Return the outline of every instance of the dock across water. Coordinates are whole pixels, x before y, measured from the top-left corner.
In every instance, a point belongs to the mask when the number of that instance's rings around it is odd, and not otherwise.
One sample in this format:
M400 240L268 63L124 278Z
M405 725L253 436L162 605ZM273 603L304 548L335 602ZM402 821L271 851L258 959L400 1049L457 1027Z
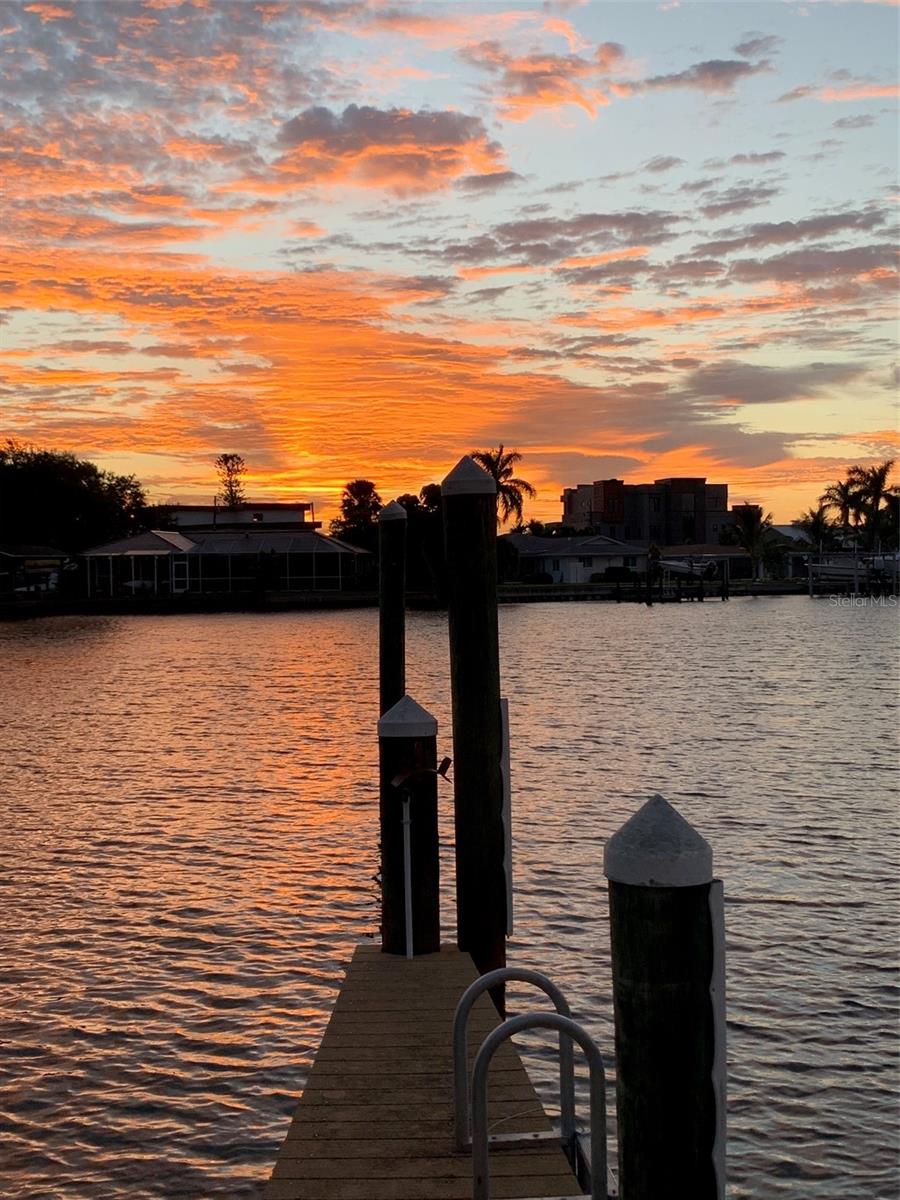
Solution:
M455 1150L453 1122L452 1035L454 1011L463 992L478 977L470 956L452 947L410 959L382 953L377 945L358 945L265 1193L265 1200L470 1200L472 1193L472 1156ZM561 1146L548 1141L528 1148L497 1151L491 1158L491 1195L498 1198L565 1197L582 1194ZM507 1041L496 1051L488 1086L490 1132L548 1131L551 1125L515 1048ZM469 1021L469 1065L484 1038L500 1021L486 993L475 1002Z

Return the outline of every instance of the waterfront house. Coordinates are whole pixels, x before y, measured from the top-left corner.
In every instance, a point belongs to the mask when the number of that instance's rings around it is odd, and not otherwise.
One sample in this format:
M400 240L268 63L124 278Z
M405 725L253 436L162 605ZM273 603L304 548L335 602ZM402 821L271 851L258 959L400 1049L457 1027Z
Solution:
M166 509L170 525L181 531L201 531L246 530L247 526L264 527L268 530L312 531L321 528L321 523L315 520L314 505L310 502L243 502L230 508L216 503L211 505L191 504L168 505Z
M600 535L548 538L522 533L511 533L502 538L515 552L518 558L518 578L524 582L537 578L558 583L583 583L622 579L646 573L647 550Z
M156 530L88 549L82 556L86 566L87 596L210 594L343 590L356 584L372 557L365 551L309 528L268 529L248 523L243 530L227 529Z

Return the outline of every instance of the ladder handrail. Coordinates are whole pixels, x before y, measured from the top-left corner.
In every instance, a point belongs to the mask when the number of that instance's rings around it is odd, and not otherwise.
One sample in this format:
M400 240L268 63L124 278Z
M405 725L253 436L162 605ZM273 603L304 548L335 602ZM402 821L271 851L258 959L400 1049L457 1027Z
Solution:
M569 1017L556 1013L528 1013L507 1020L486 1037L477 1055L474 1067L472 1089L472 1132L473 1200L490 1200L489 1147L487 1128L487 1082L489 1066L496 1049L506 1040L525 1029L542 1028L557 1030L568 1042L577 1041L587 1057L590 1074L590 1096L591 1200L608 1200L607 1169L605 1073L599 1048L587 1032Z
M453 1030L453 1065L455 1136L457 1148L462 1151L469 1149L469 1081L467 1067L467 1022L473 1004L485 991L498 984L513 981L530 983L544 991L553 1002L558 1014L571 1019L571 1010L561 990L543 973L527 968L508 967L494 970L481 976L468 987L460 999L455 1012ZM561 1139L565 1146L575 1146L574 1063L571 1039L560 1030L559 1041L560 1102Z

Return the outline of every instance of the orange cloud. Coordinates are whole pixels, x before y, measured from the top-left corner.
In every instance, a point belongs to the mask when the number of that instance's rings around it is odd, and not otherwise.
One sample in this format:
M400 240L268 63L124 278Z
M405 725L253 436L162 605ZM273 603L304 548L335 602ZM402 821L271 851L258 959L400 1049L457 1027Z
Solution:
M900 93L900 85L894 84L887 85L865 84L856 84L841 88L822 88L815 97L824 102L853 101L897 97Z
M127 348L86 338L34 348L33 354L12 364L5 425L14 436L94 455L154 454L161 463L157 486L170 491L202 487L212 460L224 445L237 446L255 467L254 490L272 495L306 493L325 503L362 469L372 473L386 495L397 494L435 478L466 447L497 440L506 430L517 445L539 444L549 421L588 443L600 440L656 462L644 443L666 431L677 415L659 390L633 393L575 385L551 373L507 369L513 347L541 336L541 323L450 321L446 337L405 330L393 317L395 307L424 294L416 280L337 271L247 273L219 270L183 255L134 252L127 257L61 248L50 253L10 247L4 258L0 286L11 303L28 311L64 311L93 331L114 321ZM560 480L547 470L549 495L535 511L554 517ZM702 444L691 433L677 443ZM182 361L159 367L160 356Z
M573 256L566 259L560 264L560 268L575 268L592 266L620 260L643 257L648 253L650 248L646 246L636 246L623 248L598 254L582 256Z
M710 203L625 182L605 213L552 198L577 188L542 172L552 159L561 170L569 155L517 139L513 171L487 120L463 110L472 96L449 68L431 94L438 107L388 106L378 71L389 68L419 98L434 75L407 54L412 37L429 51L456 49L482 72L483 90L511 121L574 107L594 117L611 96L687 88L726 97L768 64L714 59L640 81L615 43L590 48L572 24L539 6L495 13L341 0L296 0L226 5L157 0L125 6L27 2L14 21L1 74L10 94L2 160L7 268L0 283L9 311L3 337L11 349L3 418L12 434L91 455L152 454L159 463L158 486L208 489L209 461L223 448L239 448L252 464L254 490L332 497L348 477L370 472L387 495L426 483L470 446L503 440L528 452L527 471L549 489L536 511L555 517L559 485L574 481L549 455L617 454L643 473L712 470L762 479L788 469L790 439L776 433L749 435L732 417L747 397L721 379L757 387L786 361L812 348L823 357L872 354L872 379L888 338L873 324L891 314L893 277L883 248L855 244L880 224L880 195L857 216L838 213L722 231L708 226ZM350 38L320 36L325 28L364 37L389 35L395 70L378 57L386 40L360 65ZM357 214L350 194L316 197L317 188L385 190L394 196ZM874 99L878 86L846 77L822 99ZM178 248L215 237L210 253L251 267L231 270ZM733 205L772 194L737 186L713 198ZM521 184L522 207L503 207L502 184ZM370 268L340 271L322 260L331 256ZM652 172L678 161L660 154L641 169ZM290 262L297 270L258 270L261 263ZM714 238L699 258L690 237ZM800 254L792 244L804 239L824 243ZM787 154L742 155L748 165ZM620 171L603 181L637 179L638 171ZM817 196L808 202L827 209L839 200ZM548 429L568 446L546 448Z
M289 236L298 237L305 237L316 238L326 236L327 231L315 222L307 220L294 220L289 222L286 228L286 232Z
M624 49L616 43L602 43L592 56L586 57L576 54L562 55L539 53L517 56L507 51L495 40L466 46L462 53L465 59L497 77L495 100L502 115L509 120L518 121L527 119L539 111L572 105L580 108L593 118L600 107L609 103L608 96L596 83L624 60Z
M502 264L491 266L458 268L458 277L465 279L477 279L497 275L513 273L527 273L542 272L544 268L528 263L519 264Z
M276 191L291 191L299 186L324 183L382 187L400 194L415 194L444 189L458 177L491 173L504 169L501 147L489 138L480 118L445 110L376 109L370 106L349 105L340 115L324 107L309 108L284 124L279 139L283 152L269 175L241 181L236 187L253 187Z
M889 84L872 83L865 80L858 80L840 87L816 87L812 85L799 85L778 98L778 102L789 102L804 99L812 99L822 102L864 101L873 99L892 98L900 95L900 85L895 83Z
M24 7L24 11L39 14L42 23L46 24L48 22L64 19L69 19L73 17L73 11L59 6L47 3L35 3Z

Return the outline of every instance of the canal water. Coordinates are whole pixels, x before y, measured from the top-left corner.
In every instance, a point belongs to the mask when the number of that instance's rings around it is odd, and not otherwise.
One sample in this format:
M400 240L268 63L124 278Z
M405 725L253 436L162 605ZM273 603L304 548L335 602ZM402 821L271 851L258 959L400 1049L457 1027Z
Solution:
M259 1196L317 1045L351 945L377 930L376 613L364 612L60 618L0 626L2 717L0 884L0 1196L52 1200ZM509 960L549 971L612 1061L609 949L602 855L605 840L655 790L668 797L711 843L726 895L729 1044L729 1196L884 1200L897 1196L898 993L897 610L795 597L659 606L571 604L506 607L501 612L502 670L511 708L514 809L515 930ZM445 617L410 615L408 690L440 719L439 752L451 754ZM444 925L452 938L452 793L443 789ZM537 1040L526 1045L530 1068L550 1109L556 1103L551 1046Z

